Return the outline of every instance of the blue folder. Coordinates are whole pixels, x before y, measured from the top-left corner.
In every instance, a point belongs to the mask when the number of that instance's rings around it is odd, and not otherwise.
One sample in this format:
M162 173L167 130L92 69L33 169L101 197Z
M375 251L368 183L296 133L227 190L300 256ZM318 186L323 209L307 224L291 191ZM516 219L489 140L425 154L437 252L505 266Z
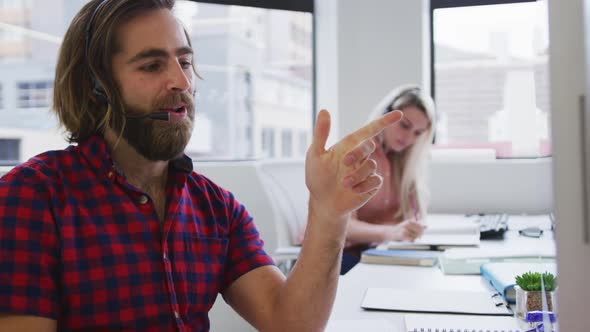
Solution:
M551 273L556 276L556 264L553 262L548 262L543 262L536 263L526 262L495 262L482 264L480 268L481 274L504 298L509 303L515 303L516 299L514 287L516 284L515 276L528 272L538 272L542 273L547 272Z

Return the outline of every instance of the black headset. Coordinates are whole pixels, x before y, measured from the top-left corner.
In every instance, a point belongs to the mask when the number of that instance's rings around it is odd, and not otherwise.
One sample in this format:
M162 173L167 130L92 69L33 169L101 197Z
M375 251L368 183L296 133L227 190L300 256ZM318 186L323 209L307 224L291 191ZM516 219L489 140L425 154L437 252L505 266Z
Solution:
M412 86L414 87L409 87L399 92L397 95L389 105L386 109L386 113L394 110L394 108L398 100L407 95L411 93L417 95L421 94L421 88L417 86Z
M89 49L91 40L91 31L93 27L93 23L95 18L97 14L100 10L109 0L102 0L96 7L93 12L89 19L86 27L85 36L85 57L92 82L92 92L95 96L97 102L103 104L109 104L109 100L107 95L104 89L96 77L93 73L88 60Z

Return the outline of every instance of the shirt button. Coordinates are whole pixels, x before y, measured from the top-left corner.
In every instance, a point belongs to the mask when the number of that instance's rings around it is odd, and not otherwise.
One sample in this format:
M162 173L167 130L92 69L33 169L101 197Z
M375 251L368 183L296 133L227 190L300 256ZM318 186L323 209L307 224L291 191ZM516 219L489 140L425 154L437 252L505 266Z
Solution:
M166 253L163 253L163 259L165 262L168 258Z
M109 171L107 174L108 178L112 179L110 178L112 178L114 174L113 171Z
M175 310L174 313L175 318L178 319L180 317L178 312Z
M143 204L142 205L147 203L148 201L148 197L145 195L141 195L138 199L139 204Z

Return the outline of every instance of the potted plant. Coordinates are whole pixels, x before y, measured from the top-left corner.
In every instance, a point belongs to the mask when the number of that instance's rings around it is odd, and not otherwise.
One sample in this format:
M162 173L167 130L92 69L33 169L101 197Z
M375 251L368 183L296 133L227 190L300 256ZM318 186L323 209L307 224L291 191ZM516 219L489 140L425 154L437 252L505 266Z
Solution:
M516 315L521 318L525 317L527 312L539 310L543 310L543 294L544 292L547 307L546 311L554 311L553 306L555 302L555 290L557 286L557 280L553 274L548 272L541 273L537 272L527 272L519 276L515 276L516 284L515 288L516 292Z

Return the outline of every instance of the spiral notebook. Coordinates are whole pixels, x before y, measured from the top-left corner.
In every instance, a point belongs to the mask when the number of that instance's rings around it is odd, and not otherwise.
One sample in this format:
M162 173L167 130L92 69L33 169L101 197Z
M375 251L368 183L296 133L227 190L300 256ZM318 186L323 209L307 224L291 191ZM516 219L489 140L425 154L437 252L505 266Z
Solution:
M406 327L405 331L410 332L419 332L423 331L438 332L478 332L482 331L499 332L525 332L525 329L520 328L516 318L512 317L494 316L478 316L456 315L407 314L404 318Z
M402 330L395 328L392 323L387 320L383 319L348 319L338 320L330 319L328 323L324 332L356 332L360 331L383 332L401 332Z

